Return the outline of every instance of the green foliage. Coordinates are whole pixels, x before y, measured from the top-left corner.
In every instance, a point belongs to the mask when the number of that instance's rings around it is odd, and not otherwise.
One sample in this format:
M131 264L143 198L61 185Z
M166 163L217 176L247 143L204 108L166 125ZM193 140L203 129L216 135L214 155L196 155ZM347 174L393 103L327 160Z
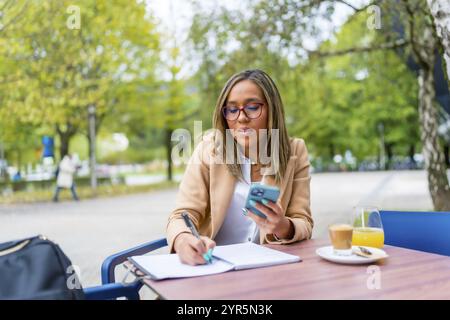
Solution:
M382 43L395 37L385 30L369 30L366 25L368 16L365 11L355 14L327 41L322 41L321 21L329 21L337 3L331 1L321 1L320 10L314 1L282 0L255 0L243 1L240 8L235 10L222 7L207 10L201 1L193 1L195 13L189 35L189 45L178 43L173 36L156 32L156 21L147 11L143 1L117 0L45 1L6 0L7 4L2 10L4 28L0 30L0 140L5 144L7 156L17 162L19 158L38 159L41 135L55 135L55 128L59 131L58 145L75 137L71 150L87 158L87 131L87 106L95 104L99 136L122 131L130 139L130 147L125 153L99 154L100 160L114 163L149 160L166 155L163 148L168 146L167 134L177 128L191 128L194 120L203 120L204 131L210 126L214 105L222 87L231 75L244 69L261 68L273 77L282 95L285 107L289 134L304 138L312 155L330 160L332 156L349 150L360 159L378 156L381 136L397 155L406 155L411 146L418 147L417 86L414 74L407 70L404 55L391 51L375 51L321 58L308 54L304 43L316 38L320 44L319 51L333 51ZM201 62L195 75L187 79L180 74L184 62L180 51L191 48L192 60ZM80 8L81 18L80 30L67 28L68 7L74 4ZM383 16L384 28L390 28L394 22L388 14ZM393 3L383 2L383 12L396 9ZM167 71L168 77L162 77L161 70ZM166 58L162 62L161 53L164 49Z
M74 1L49 1L30 2L22 13L23 17L21 25L0 34L0 59L7 61L0 64L0 115L15 123L20 132L26 126L37 126L46 128L46 133L54 134L55 126L61 137L65 136L69 139L78 132L87 132L88 107L93 104L96 108L98 130L106 117L120 107L125 108L129 103L138 100L137 84L141 83L152 84L155 78L154 69L159 60L159 35L156 31L152 16L147 15L145 3L125 0L113 1L77 1L76 5L80 11L80 29L69 28L68 24L73 12L67 11ZM17 9L24 1L10 5ZM5 132L0 139L8 140ZM15 133L8 129L10 135Z
M381 136L380 125L384 128L383 134L386 145L392 145L397 155L406 155L409 147L418 143L417 86L414 74L407 69L404 58L391 51L376 51L335 56L324 59L305 55L304 42L308 37L320 37L316 22L320 19L328 19L333 12L334 3L325 1L323 9L319 10L309 1L300 1L261 0L248 2L247 11L218 8L210 12L198 12L194 17L190 35L196 55L202 57L202 63L196 76L200 90L200 100L207 104L201 106L208 111L202 117L211 117L214 102L227 79L233 74L244 69L259 68L265 70L276 82L283 98L290 135L304 138L312 156L330 159L335 155L349 150L360 159L379 154ZM366 24L367 14L362 12L355 15L327 41L321 44L319 50L324 52L371 45L385 41L379 30L368 30Z
M148 185L128 186L123 184L117 185L106 183L98 186L97 190L94 192L89 186L81 186L77 188L77 194L82 201L86 199L102 197L116 197L122 195L138 193L144 193L178 187L178 182L166 182L168 181ZM52 199L54 190L51 188L46 189L38 189L30 191L21 191L5 195L0 198L0 204L34 203L39 202L47 202ZM66 189L60 193L60 201L73 201L70 190Z

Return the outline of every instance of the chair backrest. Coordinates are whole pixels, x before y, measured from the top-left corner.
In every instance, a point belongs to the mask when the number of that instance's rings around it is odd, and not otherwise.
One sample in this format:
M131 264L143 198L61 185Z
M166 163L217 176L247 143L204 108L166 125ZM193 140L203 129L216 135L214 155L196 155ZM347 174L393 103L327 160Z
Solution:
M427 252L450 256L450 212L415 212L393 211L380 211L381 218L383 225L385 236L385 244Z

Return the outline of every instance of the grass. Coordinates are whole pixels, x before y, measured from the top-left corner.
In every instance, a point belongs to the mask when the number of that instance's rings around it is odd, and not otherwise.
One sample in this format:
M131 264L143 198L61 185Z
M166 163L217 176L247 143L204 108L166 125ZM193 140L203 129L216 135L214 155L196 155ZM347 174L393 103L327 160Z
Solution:
M173 182L166 181L149 185L131 186L121 185L99 185L95 193L90 187L77 187L77 194L81 200L86 199L109 197L131 194L141 193L160 190L177 187L179 182ZM0 196L0 204L12 204L27 203L48 202L52 200L54 192L53 188L48 190L22 191L16 192L6 195ZM62 189L59 195L59 200L61 201L72 200L72 196L69 189Z
M160 168L162 169L157 169L149 171L132 173L127 173L119 175L122 177L133 176L139 176L158 175L167 175L167 170L164 168ZM177 167L172 169L172 176L174 176L178 174L183 174L185 171L185 167Z

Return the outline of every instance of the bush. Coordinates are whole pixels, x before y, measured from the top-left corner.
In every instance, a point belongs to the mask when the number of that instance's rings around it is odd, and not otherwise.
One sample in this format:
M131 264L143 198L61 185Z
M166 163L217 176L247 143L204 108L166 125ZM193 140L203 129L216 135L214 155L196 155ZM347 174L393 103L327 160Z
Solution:
M7 182L0 182L0 192L2 192L6 189L10 188L14 192L22 191L45 190L51 189L55 188L56 180L52 179L53 180L31 181L25 181L25 180L13 182L5 183ZM90 177L76 177L75 182L76 186L90 186ZM111 178L107 177L99 177L97 179L98 185L111 185L112 183ZM124 183L124 179L120 177L121 181L114 181L115 184L120 183Z

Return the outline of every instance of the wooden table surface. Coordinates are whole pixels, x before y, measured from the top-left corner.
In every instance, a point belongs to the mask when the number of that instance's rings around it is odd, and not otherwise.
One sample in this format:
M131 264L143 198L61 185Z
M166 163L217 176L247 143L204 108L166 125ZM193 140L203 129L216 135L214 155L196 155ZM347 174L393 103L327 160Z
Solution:
M315 252L317 248L329 244L329 240L308 240L290 245L266 245L269 247L292 254L300 256L303 261L299 263L288 264L270 267L228 272L215 275L187 278L156 281L145 279L144 283L164 299L256 299L400 299L450 299L450 257L390 246L383 247L390 257L371 265L345 265L329 262L317 256ZM379 267L379 289L375 288L376 284L373 280L376 276L371 272Z

